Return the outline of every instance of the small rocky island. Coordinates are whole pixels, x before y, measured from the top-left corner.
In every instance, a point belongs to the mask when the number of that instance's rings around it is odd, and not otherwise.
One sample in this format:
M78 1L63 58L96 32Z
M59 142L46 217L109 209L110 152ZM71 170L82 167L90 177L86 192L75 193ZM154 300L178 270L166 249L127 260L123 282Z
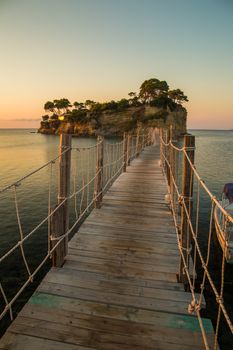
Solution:
M42 116L41 126L38 131L39 133L48 134L72 133L78 136L92 136L96 135L111 136L120 136L125 132L135 129L139 126L168 127L172 124L177 134L186 133L186 128L187 110L181 105L189 100L180 89L170 90L166 81L161 81L158 79L153 78L143 82L138 93L130 92L128 100L124 98L119 101L112 101L104 103L95 102L89 99L85 103L79 102L72 103L66 98L45 102L44 109L48 114Z

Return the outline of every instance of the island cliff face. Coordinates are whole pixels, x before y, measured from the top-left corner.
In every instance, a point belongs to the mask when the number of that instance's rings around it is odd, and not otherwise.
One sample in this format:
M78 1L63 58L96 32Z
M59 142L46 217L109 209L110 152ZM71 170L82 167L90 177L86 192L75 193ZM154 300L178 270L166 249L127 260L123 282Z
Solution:
M97 135L108 136L122 136L124 132L130 131L137 128L138 126L145 127L169 128L171 124L177 135L186 133L186 128L187 112L185 108L180 105L173 112L168 109L164 109L147 105L144 106L130 107L122 111L105 111L97 115L94 115L90 113L84 121L77 122L65 117L63 121L56 120L42 121L38 133L49 134L71 133L80 136L93 136Z

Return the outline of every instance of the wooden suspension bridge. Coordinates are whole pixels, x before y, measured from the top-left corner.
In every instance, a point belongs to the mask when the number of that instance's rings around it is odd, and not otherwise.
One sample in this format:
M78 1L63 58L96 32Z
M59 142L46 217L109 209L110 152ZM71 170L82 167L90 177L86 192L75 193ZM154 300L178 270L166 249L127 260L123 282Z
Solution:
M32 296L5 333L0 342L0 349L45 350L61 349L66 350L90 350L99 349L103 350L192 349L205 349L201 329L197 318L188 312L188 306L192 298L190 293L184 291L184 285L178 282L180 255L177 246L174 222L168 205L164 199L167 192L167 185L160 164L160 154L159 145L152 145L143 149L140 154L115 181L104 196L101 207L93 210L70 241L64 264L60 267L52 267ZM214 347L214 332L211 321L207 319L201 319L210 349Z

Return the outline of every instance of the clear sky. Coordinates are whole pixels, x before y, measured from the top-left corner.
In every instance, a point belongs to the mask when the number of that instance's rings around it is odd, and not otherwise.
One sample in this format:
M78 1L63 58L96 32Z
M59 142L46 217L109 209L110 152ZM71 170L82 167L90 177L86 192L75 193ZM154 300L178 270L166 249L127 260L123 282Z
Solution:
M155 77L168 82L171 88L179 88L187 94L190 101L186 106L188 110L188 127L193 128L233 128L233 0L0 0L0 127L19 126L38 126L40 116L44 113L43 106L47 100L65 97L72 101L84 101L88 99L104 101L126 97L129 91L137 91L143 80Z

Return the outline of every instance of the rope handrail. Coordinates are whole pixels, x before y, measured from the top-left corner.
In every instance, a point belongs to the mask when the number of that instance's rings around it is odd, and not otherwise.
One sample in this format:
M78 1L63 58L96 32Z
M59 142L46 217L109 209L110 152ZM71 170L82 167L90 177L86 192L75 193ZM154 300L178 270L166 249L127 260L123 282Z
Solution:
M1 194L6 191L10 189L15 186L19 186L23 180L24 180L35 174L46 167L58 160L59 158L70 150L70 148L66 149L60 154L53 159L51 160L39 167L22 177L9 185L1 189L0 190L0 194Z
M175 183L174 177L172 175L172 181L174 181L175 188L177 189L177 193L180 197L182 201L182 205L184 206L185 211L188 218L189 224L191 231L193 240L195 241L195 245L197 248L202 264L203 269L206 270L207 275L212 288L215 294L217 300L218 298L219 300L220 296L216 289L212 278L207 269L206 264L202 255L200 247L198 242L196 238L192 223L190 219L190 217L187 206L183 197L181 196L177 186ZM233 326L229 318L230 317L227 317L227 321L230 328L233 334ZM226 314L227 315L225 307L221 303L221 307L225 315ZM169 162L165 156L164 157L164 158L169 167L170 166Z
M200 176L190 157L188 152L192 153L196 147L178 147L174 145L172 141L165 142L162 135L160 137L160 149L161 163L167 183L168 191L170 195L169 200L174 221L176 232L177 242L183 266L183 272L185 273L192 297L190 310L195 311L200 325L204 343L206 349L210 349L203 324L199 312L207 279L213 292L218 306L216 328L214 343L214 349L218 348L218 337L221 312L232 335L233 333L233 325L226 308L223 298L224 282L225 258L226 250L229 243L225 240L222 257L220 291L218 291L214 281L209 271L210 250L212 238L214 212L217 207L225 218L224 223L224 232L226 232L226 223L233 223L233 219L221 205L206 185ZM211 202L207 248L207 254L205 260L198 241L200 201L200 191L201 187L208 196ZM191 249L184 247L182 241L183 217L187 222L187 247L189 246L188 240L190 232L194 247L193 264L193 277L195 273L198 255L203 271L203 276L201 286L201 292L198 300L195 294L195 276L192 281L190 274L188 261L191 253ZM184 165L178 161L175 151L179 155L183 155L183 161L187 163L191 172L189 195L185 197L179 189L177 174L180 164ZM197 182L197 188L196 209L195 230L193 224L191 214L193 200L192 185L195 178ZM178 207L181 207L183 211L182 218L179 220L179 215Z
M222 213L226 218L227 216L227 220L233 224L233 219L221 205L214 195L211 192L207 186L204 181L198 173L195 166L194 165L190 159L190 158L187 153L187 150L192 150L196 148L190 147L185 147L179 148L174 145L171 141L171 140L167 143L166 144L162 138L161 137L161 141L165 147L171 146L173 149L179 152L183 152L183 153L188 161L198 181L203 188L209 196L211 200L212 200Z
M22 267L25 271L26 275L25 280L10 300L9 299L3 285L0 280L0 295L5 305L2 311L0 309L0 321L9 311L10 319L13 320L13 312L12 308L15 302L29 284L33 282L34 277L42 267L47 262L53 257L54 253L71 234L88 214L96 205L96 203L108 189L116 178L121 174L127 163L135 157L149 144L153 144L152 133L147 130L145 135L138 133L135 141L132 136L124 138L118 142L109 142L100 137L94 145L85 147L75 146L60 146L60 154L40 167L27 174L13 183L0 190L0 195L8 190L12 190L14 195L14 207L19 234L19 239L14 245L0 256L0 264L14 253L18 248L22 259ZM49 170L48 177L48 181L47 214L29 232L25 233L22 224L20 203L18 197L18 187L20 183L23 187L23 181L36 174L47 166ZM64 157L71 157L72 153L72 167L70 167L70 181L74 184L65 196L59 192L57 199L57 205L52 206L52 182L54 179L54 166L59 159L61 177ZM42 230L45 224L47 227L47 251L36 268L32 269L28 256L25 253L25 244L39 229ZM52 223L65 207L69 207L73 212L70 223L63 233L58 235L54 230ZM97 167L99 154L102 149L103 163L100 169ZM97 188L100 175L101 177L101 189ZM128 141L130 139L129 150L125 148ZM139 142L141 137L143 137L143 141Z
M103 140L100 141L91 146L87 146L81 147L83 146L78 146L76 147L72 146L72 150L82 151L83 150L90 150L97 147L99 145L103 143Z

